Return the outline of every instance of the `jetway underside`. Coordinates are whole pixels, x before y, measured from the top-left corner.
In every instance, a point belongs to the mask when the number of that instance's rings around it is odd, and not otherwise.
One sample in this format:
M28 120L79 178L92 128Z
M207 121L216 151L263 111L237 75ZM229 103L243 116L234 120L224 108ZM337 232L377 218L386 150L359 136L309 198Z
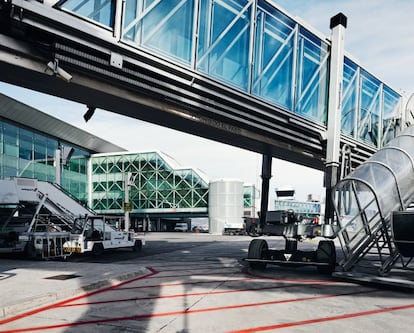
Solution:
M323 170L326 153L325 126L281 109L180 66L124 44L86 33L52 19L47 20L39 14L26 10L19 11L15 8L9 12L4 8L5 16L1 22L0 47L0 68L2 81L81 103L90 108L99 108L231 145L313 168ZM353 148L355 166L365 161L376 149L347 137L342 137L341 144L350 144Z
M3 50L0 54L0 69L2 73L1 80L5 82L81 103L87 106L104 109L119 114L146 121L260 153L265 153L286 160L319 169L323 169L323 141L321 137L322 127L309 124L307 128L302 126L304 122L291 114L263 105L246 97L242 105L237 105L242 95L222 96L223 88L215 85L208 87L199 85L196 79L187 76L184 83L182 78L171 78L172 74L165 72L163 77L153 79L154 73L142 74L142 68L134 67L134 78L121 74L115 69L110 68L108 54L101 54L102 59L94 59L99 63L100 69L90 64L85 58L81 60L75 56L70 60L68 55L51 54L41 59L31 59L32 47L25 49L27 55L16 51L22 44L13 40L13 49ZM52 74L47 68L47 63L54 59L54 55L59 59L59 67L72 75L69 83ZM0 35L0 45L7 45L10 39ZM89 49L84 54L86 58L93 52ZM74 46L73 51L79 47Z

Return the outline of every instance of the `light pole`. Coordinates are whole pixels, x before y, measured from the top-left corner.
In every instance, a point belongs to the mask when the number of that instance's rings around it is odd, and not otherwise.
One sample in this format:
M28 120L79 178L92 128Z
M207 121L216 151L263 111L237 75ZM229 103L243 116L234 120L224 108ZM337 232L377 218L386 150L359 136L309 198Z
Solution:
M125 216L124 214L125 231L129 231L130 227L130 217L131 205L129 199L129 187L135 183L135 179L137 175L130 172L127 172L125 179L124 186L125 191L124 192L125 197L124 200L124 208Z

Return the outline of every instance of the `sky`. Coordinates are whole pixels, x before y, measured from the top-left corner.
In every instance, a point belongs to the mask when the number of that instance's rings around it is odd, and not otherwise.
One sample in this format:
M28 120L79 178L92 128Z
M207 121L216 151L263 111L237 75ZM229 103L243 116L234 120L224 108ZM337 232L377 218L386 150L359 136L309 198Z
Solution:
M261 181L261 155L138 120L129 118L98 109L90 121L85 123L83 115L86 111L86 106L6 84L0 82L0 92L131 151L143 151L160 150L175 159L181 166L198 168L204 172L210 180L226 178L239 179L246 183L255 184L260 191ZM412 18L414 11L414 1L406 0L272 0L275 4L293 16L298 17L326 37L330 36L329 22L331 17L341 12L348 17L348 26L345 33L345 50L366 69L398 91L409 95L414 92L414 24ZM275 197L274 189L281 186L290 185L296 189L296 200L306 200L308 194L324 195L322 172L286 162L278 159L273 159L272 174L270 189L269 206L272 210Z

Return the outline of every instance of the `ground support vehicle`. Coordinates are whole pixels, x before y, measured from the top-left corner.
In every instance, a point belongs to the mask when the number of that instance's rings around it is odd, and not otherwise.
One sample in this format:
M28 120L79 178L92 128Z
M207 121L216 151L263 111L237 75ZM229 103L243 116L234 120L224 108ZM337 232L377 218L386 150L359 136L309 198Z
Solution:
M253 269L264 269L267 264L286 265L293 265L297 266L306 265L312 265L316 266L319 272L330 274L335 270L336 264L336 253L334 243L332 239L326 239L319 241L316 251L304 251L298 250L298 243L305 239L319 237L323 235L334 238L333 226L312 223L312 220L304 219L290 210L284 211L271 211L267 212L265 225L256 224L254 231L250 225L249 232L250 236L282 236L285 240L285 249L269 249L266 239L256 238L251 241L248 251L248 257L245 259Z
M69 255L73 253L83 254L84 253L91 253L94 255L101 255L104 251L109 249L130 248L136 252L140 251L143 245L145 245L145 240L139 237L139 235L131 231L123 231L116 228L117 223L113 223L113 217L97 216L84 216L75 220L70 236L70 239L63 244L63 249L65 253Z
M93 212L84 206L57 185L35 179L17 177L7 180L0 180L0 253L25 253L28 257L45 259L49 258L66 257L62 246L70 237L70 232L75 217L88 213L93 214Z
M70 239L70 232L34 232L27 235L27 240L25 246L25 253L29 258L34 259L50 259L61 258L65 259L69 255L64 252L63 244ZM25 238L22 234L19 238Z
M174 231L181 232L188 232L189 228L188 229L188 224L186 223L176 223L174 229Z

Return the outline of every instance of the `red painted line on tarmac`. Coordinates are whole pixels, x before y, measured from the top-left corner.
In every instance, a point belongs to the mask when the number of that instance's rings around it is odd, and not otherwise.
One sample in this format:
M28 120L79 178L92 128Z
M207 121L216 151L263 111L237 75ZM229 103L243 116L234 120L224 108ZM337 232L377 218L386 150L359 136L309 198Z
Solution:
M298 279L293 279L277 278L269 276L265 276L257 274L253 274L253 273L247 270L243 270L243 273L249 276L252 276L256 278L261 279L275 281L285 282L292 283L292 282L297 283L317 283L334 284L338 284L339 282L335 280L328 280Z
M192 271L205 270L209 269L210 270L214 270L214 269L218 270L227 269L234 269L240 272L240 270L237 270L237 267L226 267L220 266L214 265L216 266L204 266L200 267L200 266L195 267L191 266L187 266L182 268L168 269L163 269L159 271L161 273L166 272L183 271L187 271L191 270Z
M163 283L151 285L147 285L130 287L123 287L112 290L113 291L120 291L137 289L148 288L158 288L162 287L179 286L184 285L205 284L213 283L230 282L249 281L253 281L256 279L248 278L238 278L240 279L223 280L219 280L197 281L187 282L167 283Z
M286 286L287 285L272 286L268 287L250 288L230 290L214 291L206 292L190 293L176 294L160 296L142 297L131 298L123 299L114 299L103 301L76 303L61 305L60 307L83 306L104 304L113 303L126 302L146 300L177 298L196 296L216 295L225 294L246 292L253 291L269 290L274 289L287 288L291 288L295 287L302 286L302 284L293 284Z
M352 318L372 315L389 312L404 310L414 308L414 304L407 304L409 305L404 305L385 308L372 310L364 311L353 313L349 313L335 316L319 318L312 319L294 322L259 327L239 330L228 332L231 333L247 333L260 332L279 329L287 328L297 326L301 326L318 323L347 319Z
M221 273L230 274L234 273L235 274L239 274L240 272L233 269L232 271L224 272L222 270L215 273L206 273L190 274L192 273L186 274L168 275L163 275L157 274L157 276L150 276L149 278L153 279L162 278L170 278L181 277L200 276L209 276L221 274ZM157 272L160 273L162 272Z
M89 297L93 295L101 293L118 287L124 285L143 279L147 278L153 275L159 273L151 268L147 268L151 273L131 279L131 280L124 281L114 285L97 290L77 296L66 300L42 307L29 311L20 314L6 319L0 320L0 325L21 319L26 318L35 314L49 310L77 300Z
M255 277L251 273L250 275L254 277L238 278L222 280L195 281L189 282L165 283L156 284L150 285L137 286L129 287L123 287L117 288L111 291L120 291L137 289L148 288L154 288L176 286L185 285L204 284L225 282L228 283L232 282L247 281L272 281L284 283L316 284L327 285L336 284L340 284L340 282L331 280L310 280L288 279L280 279L268 277Z
M240 308L244 308L279 304L303 301L307 301L338 297L341 296L346 296L376 292L380 290L366 290L362 291L345 293L315 296L292 299L255 303L251 303L234 305L200 309L160 313L137 315L122 317L118 317L94 320L69 323L44 326L26 328L4 331L0 331L0 333L15 333L37 331L41 331L53 329L86 325L99 324L118 321L138 320L176 315L187 315L197 313L201 313L236 309ZM390 311L399 310L396 306L395 309ZM413 303L410 307L414 307ZM406 305L405 308L409 308Z
M243 278L234 278L223 280L215 280L199 281L183 282L161 283L154 284L141 286L129 287L125 287L117 288L110 291L119 291L139 289L148 288L173 287L178 286L200 284L219 283L224 282L229 283L233 282L250 281L260 281L267 280L279 282L284 283L290 283L313 284L327 285L330 284L339 284L339 281L317 280L308 280L280 279L260 277L247 277Z
M170 268L172 267L176 268L181 266L185 267L194 266L200 267L201 266L208 266L212 265L212 262L177 262L179 263L175 262L171 264L155 264L150 266L156 269ZM219 262L214 262L217 264L222 264Z

